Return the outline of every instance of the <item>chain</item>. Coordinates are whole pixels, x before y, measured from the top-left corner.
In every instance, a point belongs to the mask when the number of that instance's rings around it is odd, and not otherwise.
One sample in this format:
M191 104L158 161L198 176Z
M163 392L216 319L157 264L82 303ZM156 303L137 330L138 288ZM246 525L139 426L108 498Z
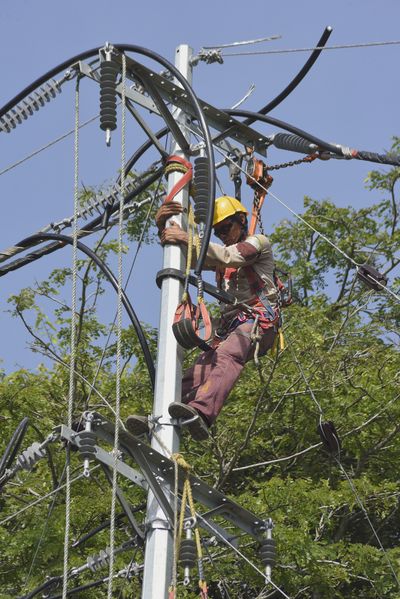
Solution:
M319 157L319 155L317 154L311 154L299 159L288 162L270 166L267 166L267 170L277 170L302 164L303 163L310 163L314 161L315 159Z
M254 196L254 205L256 212L257 216L257 220L259 228L260 231L262 235L265 235L265 233L261 217L261 210L259 194L256 192Z

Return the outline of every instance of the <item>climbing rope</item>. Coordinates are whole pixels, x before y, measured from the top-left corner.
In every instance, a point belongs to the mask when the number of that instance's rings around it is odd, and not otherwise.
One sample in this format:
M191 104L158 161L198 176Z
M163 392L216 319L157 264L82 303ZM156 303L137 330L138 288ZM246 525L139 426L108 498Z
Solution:
M78 235L79 188L79 88L80 78L78 77L76 81L75 94L75 122L74 145L74 215L72 233L73 238L72 263L71 317L70 344L70 358L67 424L70 429L72 428L72 423L75 389L76 338L77 291L78 263L78 253L77 249ZM66 451L66 482L65 515L64 553L63 564L63 578L62 599L66 599L67 595L68 577L69 544L71 499L70 460L70 448L67 444Z
M118 283L117 306L117 318L116 322L117 326L116 369L115 429L114 434L113 461L112 492L110 524L110 551L109 574L107 594L107 599L112 599L112 591L114 576L114 556L115 534L116 499L117 491L117 471L119 448L119 434L121 379L122 335L122 302L123 280L123 264L122 260L123 252L123 224L124 206L125 182L125 147L126 125L126 102L125 91L126 69L126 59L125 54L122 54L121 109L121 165L120 192L121 200L119 206L118 233Z

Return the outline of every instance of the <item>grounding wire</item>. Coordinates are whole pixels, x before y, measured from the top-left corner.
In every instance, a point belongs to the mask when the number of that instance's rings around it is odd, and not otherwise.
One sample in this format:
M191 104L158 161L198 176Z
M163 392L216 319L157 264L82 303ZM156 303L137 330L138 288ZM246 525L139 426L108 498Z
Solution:
M0 526L2 526L8 522L14 519L29 509L35 506L43 501L48 498L61 491L66 487L67 483L63 483L65 484L59 486L43 496L26 505L9 516L0 521ZM84 477L83 472L76 477L71 479L70 482L71 484L79 480ZM100 465L96 465L89 471L92 472L100 467Z
M120 190L121 202L120 200L118 219L118 269L117 292L117 336L116 359L116 387L115 410L116 416L114 434L112 488L110 523L110 547L109 576L107 594L107 599L112 599L114 567L115 523L117 491L117 481L119 450L119 430L121 387L121 368L122 346L122 308L123 280L123 211L125 188L125 154L126 110L125 83L126 75L126 56L122 53L122 81L121 104L121 167Z
M72 421L75 390L76 339L76 317L77 295L78 259L77 247L78 241L78 220L77 216L79 209L79 88L80 78L78 77L76 82L75 95L75 122L74 145L74 213L73 226L72 275L71 304L70 354L70 366L67 421L68 427L72 429ZM66 487L65 510L65 527L64 546L63 569L63 584L62 595L63 599L67 598L68 572L69 545L70 523L71 497L70 472L70 447L67 443L66 450Z
M329 46L321 46L311 47L295 48L276 50L256 51L252 51L236 53L231 52L221 54L225 57L229 56L260 55L277 54L294 53L314 51L345 49L373 47L381 46L400 45L400 40L390 40L388 41L369 42L352 44L340 44Z

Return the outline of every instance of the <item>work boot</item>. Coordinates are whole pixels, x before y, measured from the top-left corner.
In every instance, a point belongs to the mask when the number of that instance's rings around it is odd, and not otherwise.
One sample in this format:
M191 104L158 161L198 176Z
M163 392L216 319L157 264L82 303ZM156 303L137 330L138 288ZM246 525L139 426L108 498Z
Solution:
M207 425L200 414L197 410L187 405L180 402L174 402L169 405L168 410L171 417L176 419L185 421L186 420L194 419L193 421L186 425L184 421L181 425L186 426L193 439L197 441L201 441L207 439L209 435Z
M144 434L150 434L150 429L149 424L147 416L134 415L130 415L126 420L125 424L129 432L135 436L140 436Z

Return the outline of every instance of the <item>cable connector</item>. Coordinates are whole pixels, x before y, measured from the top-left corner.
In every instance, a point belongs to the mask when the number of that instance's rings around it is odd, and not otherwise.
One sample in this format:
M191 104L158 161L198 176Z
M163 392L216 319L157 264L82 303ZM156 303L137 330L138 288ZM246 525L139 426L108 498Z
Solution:
M206 62L206 64L211 64L215 62L221 63L222 65L224 61L220 49L215 49L209 50L201 49L198 54L191 58L190 62L191 66L195 66L201 61Z

